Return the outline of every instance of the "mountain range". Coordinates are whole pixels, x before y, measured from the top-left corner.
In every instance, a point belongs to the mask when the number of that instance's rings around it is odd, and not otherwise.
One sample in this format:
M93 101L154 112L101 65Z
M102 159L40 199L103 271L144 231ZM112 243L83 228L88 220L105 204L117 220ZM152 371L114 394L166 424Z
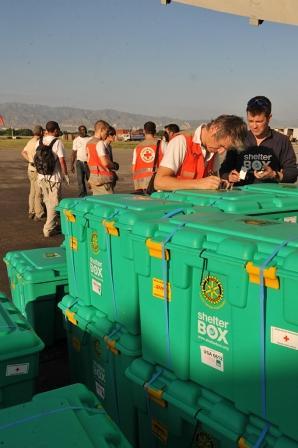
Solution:
M47 121L53 120L58 122L62 130L67 131L76 131L79 125L84 124L88 129L92 129L96 121L102 119L106 121L116 128L124 128L128 129L137 128L142 128L146 121L154 121L159 129L170 123L176 123L183 129L188 129L196 127L202 120L191 121L165 116L155 116L136 114L109 109L98 110L94 110L66 107L51 107L43 105L16 103L2 103L0 106L0 114L4 119L4 127L23 128L32 128L35 124L40 124L44 126Z
M175 123L179 125L181 129L193 129L200 123L209 121L205 119L189 120L164 116L156 116L137 114L109 109L95 110L67 107L52 107L44 105L19 103L2 103L0 106L0 116L3 115L5 123L3 127L24 128L31 128L36 124L45 125L47 121L53 120L58 122L63 131L76 131L79 125L84 124L89 129L93 129L94 124L97 120L102 119L108 122L115 128L126 128L124 129L142 128L146 121L152 121L156 123L158 129L162 129L166 124ZM274 128L298 127L298 120L293 119L287 120L279 120L272 118L270 125Z

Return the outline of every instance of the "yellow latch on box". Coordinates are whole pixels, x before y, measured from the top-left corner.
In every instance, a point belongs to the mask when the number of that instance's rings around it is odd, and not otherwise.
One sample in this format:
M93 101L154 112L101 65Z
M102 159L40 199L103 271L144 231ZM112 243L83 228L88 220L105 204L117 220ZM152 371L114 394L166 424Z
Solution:
M70 244L70 248L73 250L77 251L78 249L78 241L76 237L70 237L69 244Z
M75 318L75 312L73 312L68 309L65 311L65 315L69 322L71 322L73 325L77 325L78 323L76 319Z
M163 408L167 407L167 402L162 398L164 391L160 389L154 389L149 386L146 386L145 384L144 388L146 391L150 399L153 401L158 405Z
M115 222L113 221L109 221L103 220L103 222L102 223L105 228L107 233L113 236L119 236L119 229L115 226Z
M147 239L146 241L146 245L149 251L150 256L153 257L157 258L162 259L162 255L163 243L154 241L150 239ZM169 260L170 257L169 252L166 248L165 251L165 259L168 260Z
M114 355L118 355L120 352L116 347L116 341L108 338L108 336L105 336L104 338L105 344L106 342L107 347Z
M76 222L76 218L70 210L64 210L64 214L66 217L68 221L73 223Z
M279 289L279 280L276 274L277 272L277 268L275 267L270 267L265 269L264 270L264 283L266 287L275 289ZM249 279L251 283L260 284L260 269L259 267L254 265L253 262L248 262L246 266L246 270L249 275Z

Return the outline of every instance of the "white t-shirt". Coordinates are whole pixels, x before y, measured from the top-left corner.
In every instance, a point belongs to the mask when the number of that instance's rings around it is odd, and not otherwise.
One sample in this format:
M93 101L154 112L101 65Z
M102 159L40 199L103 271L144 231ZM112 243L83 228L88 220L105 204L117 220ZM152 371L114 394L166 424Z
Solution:
M161 161L160 166L162 166L171 169L174 173L176 175L184 160L186 155L187 145L185 136L181 134L176 136L168 143L166 151ZM193 137L193 141L201 145L203 155L204 155L206 164L210 159L211 160L214 154L209 152L202 146L201 139L201 131L204 124L201 124L196 130Z
M56 165L54 171L52 175L47 175L45 176L41 174L38 174L38 179L40 180L45 178L46 179L51 181L52 182L62 182L61 168L59 160L59 158L64 157L65 159L65 152L63 143L58 139L54 144L52 148L53 153L55 154L57 158ZM56 138L57 137L47 135L43 137L43 142L45 145L49 145L54 138ZM39 144L39 140L36 145L36 149L37 148Z
M79 136L75 138L73 142L73 148L72 146L73 151L77 152L77 160L81 161L82 162L87 162L86 145L91 137L83 137Z

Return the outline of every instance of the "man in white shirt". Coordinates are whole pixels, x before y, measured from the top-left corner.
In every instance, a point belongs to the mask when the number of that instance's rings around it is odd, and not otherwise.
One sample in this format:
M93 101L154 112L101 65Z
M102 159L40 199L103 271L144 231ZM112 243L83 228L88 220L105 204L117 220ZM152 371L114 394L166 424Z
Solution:
M214 153L222 154L232 147L238 147L243 146L243 142L247 134L247 128L245 123L242 118L232 115L221 115L207 124L204 124L198 127L192 139L182 134L178 134L171 139L169 143L165 154L160 164L155 180L155 188L158 190L163 190L167 191L185 189L215 189L219 188L220 182L220 177L213 175L214 169Z
M90 138L87 134L87 129L84 125L80 125L78 129L80 135L74 139L72 151L71 170L74 174L75 170L75 161L76 163L76 171L77 179L79 190L79 197L83 197L87 195L87 189L86 184L88 180L90 175L88 166L87 161L86 144Z
M34 163L34 157L36 150L36 144L40 138L43 134L43 130L42 126L38 125L33 128L33 137L29 140L24 148L21 153L24 159L28 161L28 178L30 182L29 203L29 207L28 218L36 221L40 221L44 215L44 211L42 203L42 194L41 189L38 182L38 175L35 168Z
M46 130L47 134L42 138L42 143L45 145L50 145L53 140L56 139L52 147L52 151L56 159L55 167L53 173L49 175L45 175L40 173L38 175L39 182L43 195L47 211L47 218L43 230L44 237L48 237L59 233L57 226L57 213L55 208L59 203L61 196L61 186L63 178L67 184L69 184L69 180L65 158L65 152L63 143L58 138L60 135L61 131L58 123L54 121L49 121L46 125ZM36 149L39 145L39 141L36 146Z

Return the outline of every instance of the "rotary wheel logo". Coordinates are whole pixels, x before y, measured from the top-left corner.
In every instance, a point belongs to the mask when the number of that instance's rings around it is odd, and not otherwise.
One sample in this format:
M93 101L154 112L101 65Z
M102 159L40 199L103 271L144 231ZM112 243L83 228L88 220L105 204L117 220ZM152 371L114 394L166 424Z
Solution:
M155 157L155 153L153 149L149 147L146 147L141 150L140 156L143 162L148 163L149 163L153 162Z
M216 277L212 276L207 276L203 281L201 285L202 296L206 302L207 306L211 307L212 308L219 308L224 305L223 296L223 288L221 283Z
M91 244L92 250L96 255L99 251L99 247L98 238L97 232L93 232L91 236Z
M196 435L195 442L195 447L198 448L216 448L216 446L213 439L210 436L210 435L204 432L200 432Z

